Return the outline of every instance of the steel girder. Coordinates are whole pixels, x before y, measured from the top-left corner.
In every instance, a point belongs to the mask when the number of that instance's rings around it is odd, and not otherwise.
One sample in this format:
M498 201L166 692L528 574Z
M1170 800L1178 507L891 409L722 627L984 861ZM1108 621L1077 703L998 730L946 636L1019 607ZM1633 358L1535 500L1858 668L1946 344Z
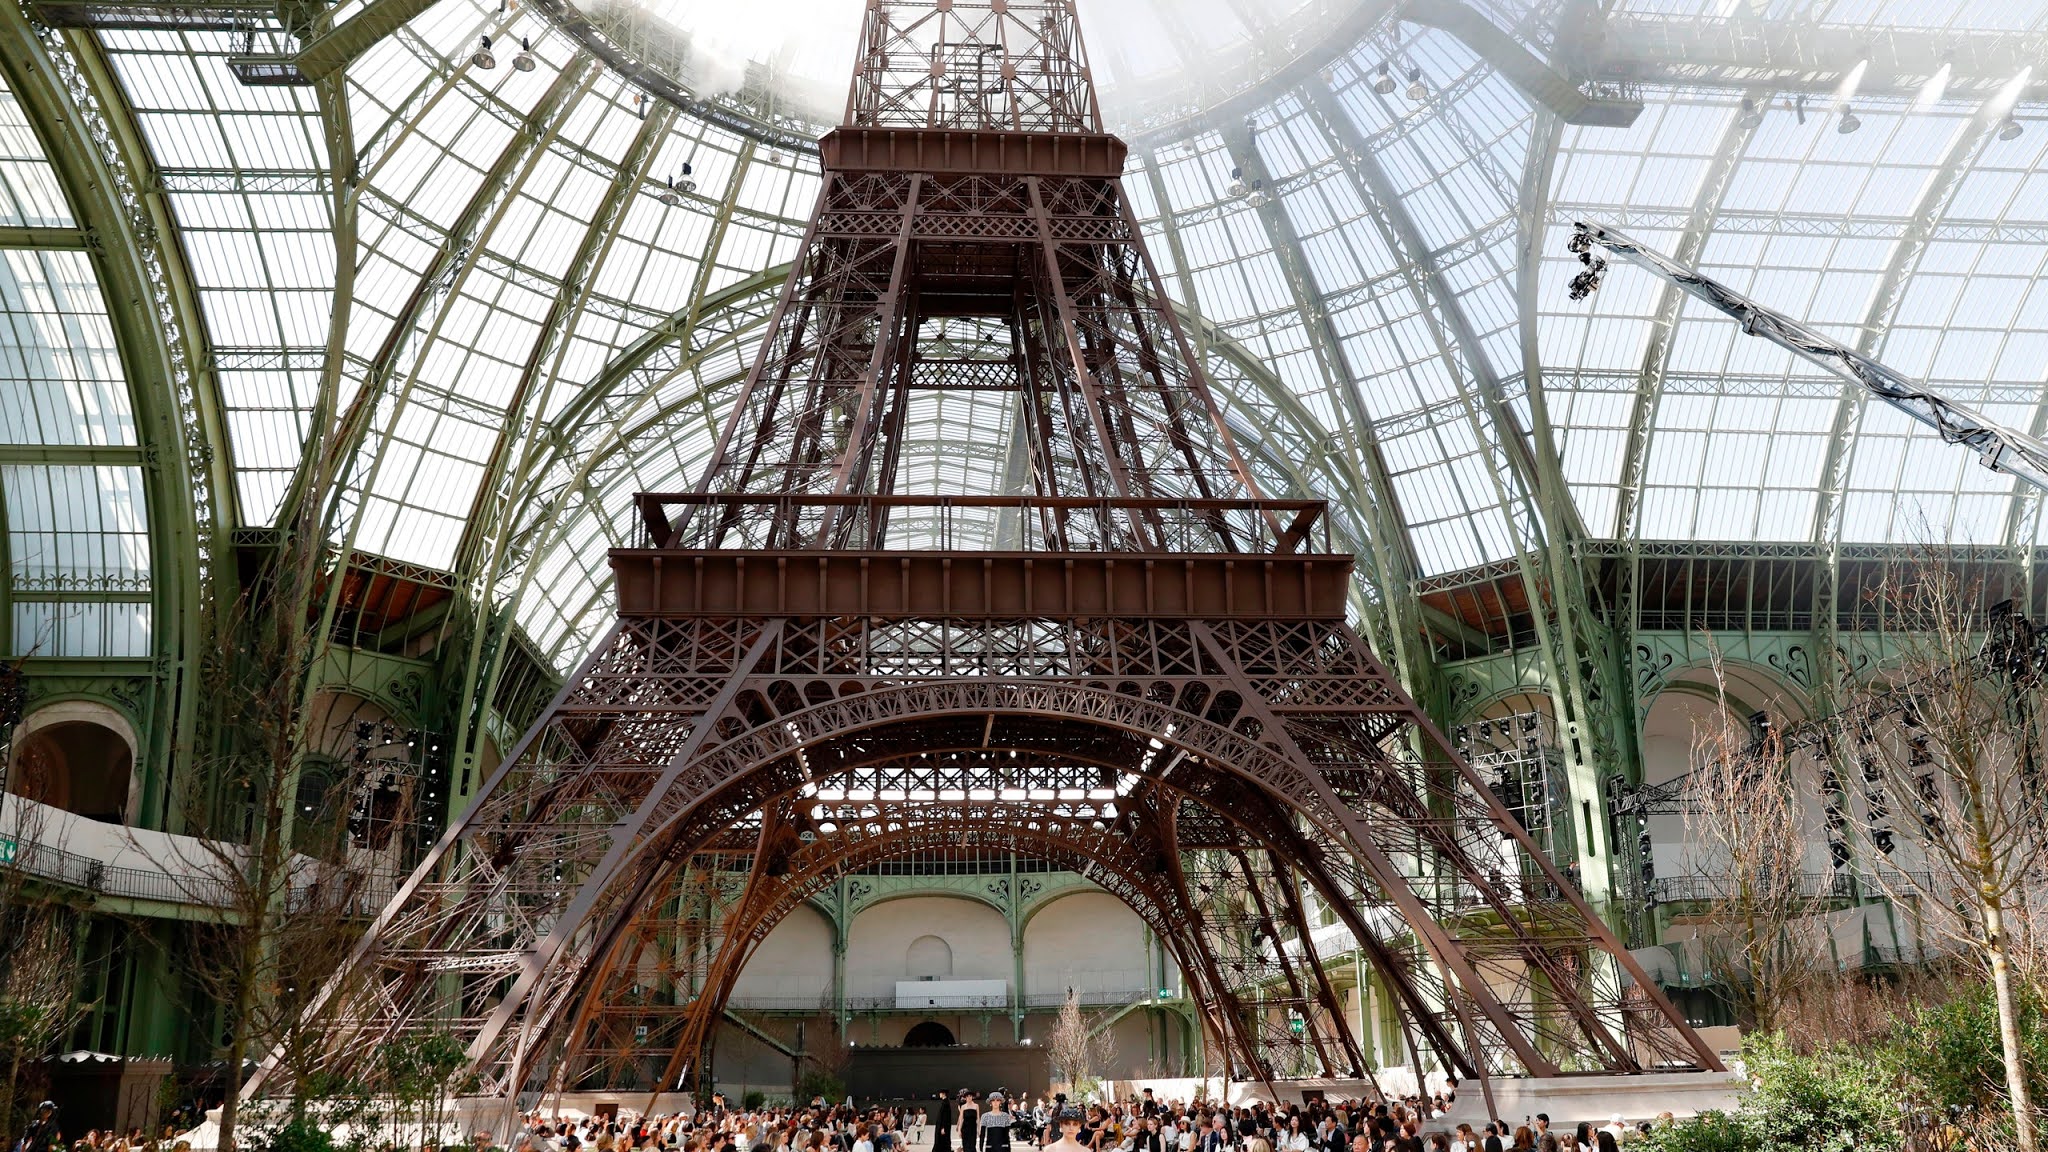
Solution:
M657 1090L701 1062L741 969L775 924L840 877L910 852L998 847L1067 865L1134 907L1198 986L1210 1027L1237 1057L1236 1066L1267 1080L1277 1074L1367 1075L1364 1057L1343 1025L1342 1007L1315 957L1299 881L1276 856L1299 847L1301 835L1284 830L1277 848L1235 811L1274 815L1257 794L1241 793L1233 811L1156 783L1112 800L1114 767L1038 752L1008 758L1003 750L972 746L920 752L915 759L893 757L851 769L853 787L831 789L837 800L823 799L816 788L765 802L757 831L743 825L726 845L749 869L743 904L709 933L717 938L716 959L685 979L662 973L685 1002L674 1005L681 1026L631 1046L673 1051ZM902 790L877 786L921 779L978 781L999 795L1017 792L1016 780L1064 778L1066 799L1021 798L937 803L899 799L842 799ZM586 990L582 1017L634 1015L635 1004L619 1005L626 987L650 984L644 953L606 958L611 978ZM626 1060L623 1045L611 1067L576 1065L577 1046L596 1047L602 1037L571 1031L569 1064L582 1073L613 1071ZM1255 1027L1276 1009L1292 1009L1304 1024L1303 1035ZM1239 857L1241 872L1228 882L1216 882L1218 853ZM1446 1044L1438 1057L1458 1068L1456 1048ZM1293 996L1272 998L1271 987L1284 981ZM655 934L642 927L628 939L642 942ZM654 890L669 891L675 883L665 876Z
M1459 392L1476 444L1494 444L1510 477L1494 476L1500 508L1517 548L1513 559L1529 592L1540 649L1549 668L1552 704L1575 737L1570 743L1575 791L1596 812L1605 811L1596 766L1621 760L1611 725L1593 711L1596 703L1606 706L1610 695L1588 690L1588 682L1599 678L1603 629L1593 616L1573 547L1586 537L1549 441L1535 446L1506 403L1500 381L1460 301L1449 286L1396 189L1350 115L1325 87L1307 86L1299 93L1374 216L1389 250L1405 255L1411 268L1411 290L1422 303L1451 378L1464 382ZM1576 867L1590 883L1606 865L1604 827L1587 822ZM1532 541L1516 519L1516 508L1526 509L1542 539ZM1544 421L1539 379L1531 379L1531 409ZM1535 133L1531 140L1540 148L1549 134ZM1526 300L1534 280L1517 285ZM1483 410L1495 433L1491 436L1479 417ZM1604 902L1605 883L1595 889Z
M1615 531L1623 539L1633 539L1642 495L1651 428L1663 394L1664 381L1675 344L1685 295L1676 285L1669 285L1660 293L1652 321L1652 333L1640 373L1629 421ZM1677 259L1689 265L1696 262L1713 230L1732 179L1755 128L1745 128L1740 117L1733 119L1716 149L1678 241Z
M612 550L621 619L386 909L312 1008L334 1073L369 1075L373 1053L411 1029L452 1031L487 1090L508 1099L547 1080L568 1041L601 1012L593 997L640 916L682 863L755 831L748 878L709 951L671 1066L686 1065L723 1011L720 991L773 921L798 821L897 832L859 809L817 821L819 804L846 801L865 770L891 799L1009 803L1079 791L1094 835L1125 812L1121 851L1151 843L1154 881L1126 899L1173 934L1180 960L1219 996L1239 1051L1262 1069L1260 1033L1297 1016L1321 1067L1362 1064L1316 961L1298 885L1306 878L1338 913L1451 1065L1474 1076L1718 1064L1595 913L1344 622L1352 558L1329 552L1321 502L1266 501L1145 252L1120 182L1126 147L1099 129L1070 5L884 0L870 8L846 125L822 144L827 179L792 275L695 493L641 495L639 546ZM897 489L909 392L961 388L1018 392L1034 491L1022 497L912 496ZM1164 795L1188 796L1265 843L1184 851L1215 842ZM994 844L1041 851L1051 816L1012 809L990 822ZM993 509L1015 514L1023 532L1005 551L960 545ZM1229 966L1283 1010L1246 1012ZM1396 922L1412 937L1410 961L1383 946ZM1077 841L1079 809L1058 830Z
M635 1051L665 1057L664 1071L643 1083L657 1092L709 1057L711 1036L742 968L777 922L839 878L904 854L992 847L1017 850L1080 872L1136 910L1195 984L1208 1026L1236 1056L1234 1066L1262 1080L1289 1065L1288 1051L1307 1047L1300 1037L1260 1037L1243 996L1247 980L1224 981L1203 936L1244 932L1240 917L1206 916L1177 883L1165 855L1178 849L1158 838L1164 822L1142 818L1158 802L1135 796L1116 803L1018 800L943 804L868 801L828 803L785 796L770 806L757 835L760 847L745 857L724 859L746 882L724 920L704 924L706 940L689 950L687 973L656 971L660 957L640 945L658 933L640 931L627 935L625 954L610 959L610 988L593 986L584 1002L587 1033L569 1037L569 1084L577 1074L614 1087ZM619 995L634 985L671 987L684 999L665 1011L650 1013ZM879 764L867 772L897 781L918 775L917 765ZM1327 1063L1317 1069L1331 1075L1362 1075L1361 1062ZM1316 1017L1317 1037L1341 1027L1341 1013ZM939 754L954 762L991 753L989 749L957 749ZM720 858L701 854L691 861L700 870ZM635 1024L649 1027L646 1039L634 1037ZM1318 973L1325 1001L1336 999ZM670 1027L658 1027L656 1016L667 1016ZM1073 766L1041 763L1040 770Z
M199 694L176 689L205 648L204 605L232 499L215 395L194 351L204 343L200 312L176 242L175 222L163 199L136 177L148 169L148 153L88 32L35 28L20 7L0 9L0 34L10 46L0 67L50 162L72 212L93 241L90 249L133 400L149 508L155 678L178 709L146 724L150 743L137 758L149 767L144 818L176 829L185 813L164 791L172 749L189 745L195 736ZM11 605L0 636L12 644Z
M754 818L770 800L845 778L841 765L885 751L904 762L937 746L1044 753L1053 747L1118 765L1116 782L1241 795L1248 786L1304 831L1288 858L1327 869L1339 912L1408 923L1427 959L1386 972L1391 987L1449 1017L1458 1060L1480 1074L1713 1063L1604 927L1465 767L1442 748L1418 761L1398 748L1418 720L1381 668L1340 626L1181 622L1146 625L1016 624L626 620L598 652L365 939L350 970L326 992L333 1068L360 1070L379 1045L410 1030L446 1026L463 1039L492 1089L511 1094L543 1074L590 970L613 947L669 862L690 857ZM1595 960L1605 955L1636 981L1626 992ZM983 784L962 773L944 786L970 795ZM1037 787L1073 785L1072 774L1036 778ZM946 783L929 768L922 785Z
M1327 389L1339 397L1355 424L1347 440L1358 482L1353 487L1369 529L1366 536L1383 589L1407 589L1418 566L1380 446L1370 432L1373 423L1364 401L1359 377L1334 326L1328 302L1283 201L1274 196L1255 209L1294 292L1301 325L1314 350ZM1379 606L1384 619L1368 631L1392 652L1392 661L1413 693L1424 694L1428 664L1411 651L1422 628L1406 609L1410 598L1398 595ZM1225 132L1226 145L1239 161L1246 181L1272 181L1248 128ZM1160 186L1155 192L1164 227L1175 232L1170 201ZM1147 170L1160 185L1155 161L1147 156ZM1176 253L1176 267L1184 267L1184 257ZM1186 278L1186 291L1193 293L1192 278Z
M1835 91L1843 74L1867 60L1867 71L1858 91L1866 95L1912 95L1938 70L1950 68L1949 91L1987 96L2005 84L2023 67L2036 64L2048 49L2048 40L2038 31L1973 31L1948 29L1935 36L1917 28L1880 22L1865 27L1745 13L1721 18L1643 12L1608 16L1585 27L1599 38L1577 47L1587 59L1587 76L1593 80L1686 88L1747 89L1758 85L1822 95Z

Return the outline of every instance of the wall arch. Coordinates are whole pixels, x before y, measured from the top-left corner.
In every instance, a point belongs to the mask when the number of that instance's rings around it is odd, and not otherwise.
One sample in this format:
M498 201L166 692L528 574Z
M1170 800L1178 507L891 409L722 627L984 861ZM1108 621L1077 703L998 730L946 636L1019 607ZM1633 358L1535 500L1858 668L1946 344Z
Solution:
M828 918L811 905L799 905L773 927L744 966L734 984L731 999L739 1004L790 1001L813 1002L822 1006L830 1003L833 989L834 928Z
M138 812L141 795L139 744L134 727L123 713L98 701L68 700L43 705L23 719L9 750L8 790L94 820L132 825Z
M1641 739L1644 782L1653 785L1672 783L1693 770L1697 737L1725 719L1739 735L1748 733L1752 715L1764 711L1780 728L1807 719L1811 706L1805 694L1767 667L1745 661L1723 660L1719 683L1710 664L1697 664L1674 673L1664 687L1648 702ZM1688 832L1686 815L1662 814L1645 817L1644 827L1650 836L1654 874L1662 879L1721 873L1726 867L1699 838ZM1800 817L1807 843L1804 870L1819 873L1833 869L1821 830L1823 820L1818 779L1798 778Z
M928 933L911 941L907 948L905 965L908 978L915 980L949 980L953 974L953 957L951 945L942 937Z
M1014 981L1014 965L1009 924L1004 916L985 903L960 897L908 896L869 905L856 914L848 928L844 966L847 995L853 999L894 999L897 982L916 979L909 965L907 942L929 935L943 942L950 956L950 978L957 980L1001 980L1008 988Z
M1080 891L1051 900L1033 909L1022 930L1025 992L1033 998L1063 994L1069 986L1079 992L1152 991L1153 978L1143 922L1125 903L1108 893Z

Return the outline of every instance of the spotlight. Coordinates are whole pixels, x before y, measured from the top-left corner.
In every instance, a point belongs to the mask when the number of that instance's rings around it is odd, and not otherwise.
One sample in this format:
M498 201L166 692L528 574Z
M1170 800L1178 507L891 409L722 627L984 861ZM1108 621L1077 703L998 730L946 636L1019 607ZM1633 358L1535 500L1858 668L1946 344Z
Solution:
M1742 114L1738 121L1739 127L1745 130L1753 130L1761 125L1763 118L1762 112L1752 98L1744 97L1741 102Z
M2025 130L2022 124L2012 115L2007 115L1998 129L1997 136L1999 140L2008 142L2020 138Z
M667 207L678 207L681 203L681 196L673 179L670 179L657 195L657 199Z
M1249 187L1243 178L1243 173L1241 167L1234 167L1231 171L1232 182L1226 187L1226 195L1233 199L1244 199L1249 193Z
M532 72L536 66L536 62L530 51L530 41L525 37L521 37L521 51L516 54L512 61L512 65L515 70L522 72Z
M1271 202L1271 197L1264 189L1264 184L1262 180L1256 180L1252 182L1250 193L1246 198L1246 203L1253 208L1260 208Z
M1857 132L1861 126L1861 122L1850 107L1845 105L1837 129L1838 134L1847 135Z
M1411 69L1409 76L1410 83L1406 92L1409 99L1420 102L1428 96L1429 90L1423 79L1422 71L1419 67Z
M1389 68L1386 64L1382 64L1375 74L1372 86L1374 92L1381 95L1390 95L1395 92L1397 86Z
M479 49L471 56L471 61L477 69L488 70L496 68L496 59L491 49L491 37L485 34L481 39Z

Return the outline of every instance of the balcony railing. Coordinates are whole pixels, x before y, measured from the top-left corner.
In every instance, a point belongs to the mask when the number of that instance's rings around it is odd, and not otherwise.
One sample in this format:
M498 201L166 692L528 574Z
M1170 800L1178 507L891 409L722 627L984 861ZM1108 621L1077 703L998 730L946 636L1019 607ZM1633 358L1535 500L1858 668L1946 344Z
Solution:
M938 1012L1007 1012L1015 1008L1027 1011L1047 1011L1059 1009L1066 1001L1065 989L1056 992L1028 993L1019 1001L1015 995L968 997L948 997ZM790 1013L833 1013L839 1011L840 1004L828 995L808 997L736 997L728 1002L728 1008L736 1011ZM1154 1001L1159 998L1160 988L1076 990L1076 999L1081 1007L1097 1009ZM849 1013L930 1012L936 1009L913 1005L901 1005L896 995L881 996L848 996L843 1004Z
M1130 550L1141 526L1169 552L1204 553L1222 550L1263 555L1328 554L1332 546L1326 502L1310 500L1116 499L993 496L959 497L644 493L639 496L644 546L663 549L758 549L767 545L762 533L800 525L814 531L829 523L853 541L880 537L885 543L943 551L999 546L1010 552Z
M41 843L32 842L18 844L10 866L38 879L102 895L178 904L225 907L233 901L232 889L224 881L199 874L173 875L167 870L110 865L100 860Z
M1798 874L1795 899L1820 901L1886 897L1889 893L1885 885L1871 875L1846 872L1814 872ZM1731 899L1737 895L1737 885L1727 874L1694 874L1654 878L1651 886L1652 892L1659 903L1705 902ZM1908 892L1920 892L1929 881L1931 873L1899 872L1891 888Z

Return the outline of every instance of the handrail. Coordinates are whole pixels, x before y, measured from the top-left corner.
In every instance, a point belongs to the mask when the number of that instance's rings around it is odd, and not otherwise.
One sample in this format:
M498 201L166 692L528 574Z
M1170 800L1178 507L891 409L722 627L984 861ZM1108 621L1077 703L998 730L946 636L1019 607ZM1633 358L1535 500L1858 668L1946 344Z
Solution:
M845 495L788 493L640 493L635 499L641 514L643 547L659 549L753 550L761 525L790 525L829 512L841 523L886 524L892 512L935 513L939 549L951 549L966 513L1014 513L1015 550L1101 552L1129 550L1130 539L1118 526L1139 517L1151 523L1173 551L1193 553L1240 552L1256 555L1331 554L1329 502L1316 499L1133 498L986 496ZM700 516L687 514L698 509L718 509L724 515ZM670 508L686 511L680 521L671 517ZM987 516L975 520L977 528L988 528Z
M928 1011L924 1005L905 1003L895 995L846 997L843 1003L828 995L811 997L733 997L725 1005L729 1010L767 1012L830 1012L844 1009L850 1012ZM947 1010L978 1011L1007 1011L1013 1009L1057 1009L1066 1003L1066 991L1029 993L1020 998L1012 994L988 996L942 996L941 1007ZM1082 1007L1105 1007L1158 1001L1158 988L1128 988L1111 990L1076 990L1076 1000Z
M110 896L213 907L227 907L232 901L232 890L220 879L195 875L187 877L174 876L166 870L115 865L43 843L32 841L20 844L8 866L39 879Z
M109 864L102 860L34 840L14 843L11 857L0 859L0 868L12 869L37 879L105 896L220 909L233 908L240 898L234 886L219 877L196 871L181 875L163 867L149 868ZM363 884L350 893L345 915L370 915L381 909L394 896L396 886ZM335 891L334 887L296 878L284 896L289 909L305 910Z

